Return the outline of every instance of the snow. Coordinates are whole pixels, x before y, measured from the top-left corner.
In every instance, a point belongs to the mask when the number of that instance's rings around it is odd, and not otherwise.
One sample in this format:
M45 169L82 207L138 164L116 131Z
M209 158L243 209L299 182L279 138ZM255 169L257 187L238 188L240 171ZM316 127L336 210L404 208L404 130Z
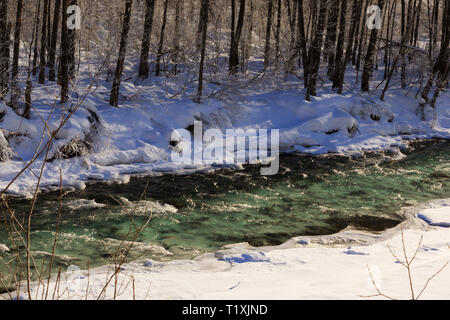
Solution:
M216 168L217 164L198 164L190 166L172 162L170 141L174 130L187 128L197 121L202 121L204 130L215 128L225 133L225 129L280 129L280 147L283 152L301 152L313 154L336 153L357 153L363 151L405 147L407 140L430 138L450 139L450 118L449 93L443 91L436 105L435 113L428 107L424 109L425 121L421 120L418 110L419 104L413 93L393 87L388 93L384 102L375 95L361 94L357 87L351 88L342 95L337 95L326 84L310 102L304 100L305 93L301 81L292 76L278 81L263 79L234 88L232 80L221 88L208 82L208 90L218 90L219 94L204 98L202 104L193 103L189 91L182 93L182 78L137 80L126 75L121 90L122 98L120 108L113 108L107 103L109 92L109 83L100 81L83 102L80 108L57 135L49 154L50 159L58 155L61 148L74 141L88 141L91 150L78 146L80 157L69 159L56 158L46 164L41 183L43 190L58 188L61 168L65 187L82 189L91 181L108 181L125 184L133 175L149 175L165 173L185 174L200 170L209 170ZM48 138L43 120L47 121L49 130L56 130L66 112L59 104L54 105L50 92L57 91L57 85L48 83L44 86L36 84L33 90L33 114L31 119L24 119L13 112L4 103L0 103L0 113L5 113L1 122L0 145L4 145L7 131L21 134L8 139L9 145L14 152L15 158L0 163L0 190L4 189L34 156L37 148L44 146ZM32 195L43 160L42 154L8 189L7 193L25 196ZM79 96L88 85L85 67L82 63L78 92ZM133 75L135 70L128 66L127 73Z
M107 206L104 204L100 204L95 201L95 200L82 199L78 199L76 200L70 201L63 203L64 206L72 210L88 209L95 208L101 208Z
M420 207L403 209L401 214L407 219L402 225L379 234L372 234L348 229L334 235L315 237L301 237L292 239L280 246L255 248L242 244L227 246L215 253L206 254L192 261L175 261L164 263L148 260L127 264L122 267L118 279L118 299L133 299L133 287L130 283L134 279L134 293L137 299L195 299L223 299L230 300L255 299L386 299L376 295L376 288L389 297L400 299L411 299L407 270L401 264L404 260L402 242L402 229L407 254L410 260L414 254L423 235L422 242L412 266L413 287L417 298L428 280L450 260L450 229L429 225L416 216L419 212L431 217L438 217L440 223L450 223L450 199L433 201ZM107 266L88 271L83 271L76 275L64 276L60 285L61 299L85 299L98 297L111 273L111 267ZM450 267L437 274L420 297L422 299L450 299L450 292L446 284L450 283ZM114 281L107 287L105 299L113 297L114 286ZM39 293L37 285L32 289L33 295ZM389 251L388 246L400 260L396 259Z
M417 217L423 220L427 223L432 226L444 227L445 228L450 228L450 206L446 204L442 204L442 207L438 208L433 208L424 210L417 213Z

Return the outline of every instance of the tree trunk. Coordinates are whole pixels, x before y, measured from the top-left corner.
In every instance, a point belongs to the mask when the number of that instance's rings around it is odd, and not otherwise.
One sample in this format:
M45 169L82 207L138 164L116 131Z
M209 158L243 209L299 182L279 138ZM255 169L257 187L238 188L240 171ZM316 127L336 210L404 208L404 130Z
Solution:
M422 10L422 0L419 0L419 2L416 11L416 19L414 31L414 37L413 44L416 48L419 34L420 25L420 21Z
M304 77L304 87L307 88L309 83L309 59L307 47L307 42L305 34L305 25L303 9L303 0L298 0L297 15L298 13L298 34L297 45L299 54L302 58L303 69Z
M436 0L434 1L433 14L433 36L432 38L433 48L436 47L437 41L437 37L439 21L439 4L440 0ZM444 0L446 1L448 0Z
M450 19L450 6L449 1L446 1L443 10L443 22L441 43L441 47L439 55L436 60L433 67L432 72L422 93L422 98L434 108L437 98L441 90L443 90L448 84L448 78L450 59L450 50L449 46L450 42L450 25L448 22ZM428 96L432 88L435 78L436 80L436 90L431 101L430 101Z
M336 50L336 54L335 61L336 67L334 68L333 79L333 89L339 88L340 74L342 66L343 52L344 48L345 36L346 24L347 4L347 0L341 0L340 20L339 35Z
M52 35L51 33L52 31L51 11L52 5L51 7L52 0L50 0L48 1L48 5L47 12L48 12L47 17L47 36L46 38L47 42L46 47L47 53L47 57L46 62L47 60L47 67L49 63L49 61L50 51Z
M291 42L289 56L290 57L288 63L287 72L293 72L294 70L294 63L298 55L296 36L297 11L298 0L294 0L293 2L293 6L292 10L291 7L290 0L286 0L285 5L286 5L289 21L290 28Z
M142 43L142 47L140 59L139 73L139 77L148 78L149 74L149 54L151 37L153 25L153 21L155 4L155 0L146 0L146 10L144 27L144 31Z
M242 34L243 25L244 21L246 1L244 0L240 0L240 5L238 21L237 26L235 31L234 27L235 23L234 12L234 0L232 0L232 28L231 35L232 33L231 40L230 48L229 65L229 71L233 74L237 72L240 63L239 58L239 52L238 54L239 45Z
M297 14L297 10L298 0L293 0L293 6L291 9L291 4L290 0L286 0L285 3L288 15L290 28L291 34L291 43L295 44L296 36L296 30Z
M390 61L391 49L390 47L392 42L392 32L391 34L392 27L391 27L394 23L395 17L396 1L393 1L390 11L387 7L387 17L386 38L384 54L384 81L387 77L389 72L390 65Z
M327 0L319 0L319 12L317 25L316 29L314 33L314 37L310 51L310 78L306 96L306 100L311 101L311 96L316 96L316 87L321 57L323 40L323 36L325 24L325 20L327 11Z
M370 40L365 59L364 67L362 77L361 87L361 91L368 92L370 87L369 84L371 77L372 77L374 61L375 57L376 45L378 41L378 29L374 28L371 32ZM379 0L379 7L383 13L385 0Z
M401 21L402 39L405 37L406 33L406 0L401 0ZM406 61L405 56L403 50L402 51L401 58L402 62L401 69L401 86L402 88L406 88Z
M177 74L177 69L180 58L181 48L180 44L181 34L181 28L183 7L184 5L183 0L177 0L175 6L175 26L173 44L173 48L172 61L174 65L173 70L174 74Z
M203 90L203 75L205 58L206 48L207 31L208 23L208 16L209 0L202 0L201 7L201 12L200 21L202 33L201 38L201 54L199 70L199 75L197 95L193 102L200 103L201 99Z
M8 20L8 0L0 0L0 102L8 91L9 83L9 43Z
M265 70L268 66L270 61L270 45L271 35L272 25L273 5L273 0L268 0L268 12L266 30L265 48L264 55L264 68Z
M339 7L339 0L330 0L330 8L327 27L327 31L325 43L324 52L328 58L328 76L331 80L334 73L335 60L336 52L336 47L337 35Z
M156 69L155 76L158 77L160 76L161 64L161 60L163 53L164 39L166 26L167 22L167 18L168 0L164 0L163 20L161 28L160 39L157 55L156 62Z
M34 31L34 35L35 39L33 56L33 65L32 72L33 76L35 76L37 72L38 52L38 47L39 41L38 41L40 22L40 18L41 4L42 0L38 0L36 7L36 16L37 18L36 27Z
M62 7L61 35L61 39L60 62L60 66L58 74L58 81L61 86L61 104L67 103L69 96L69 67L68 62L69 52L69 46L68 33L67 22L68 16L67 11L69 4L69 0L63 0Z
M51 0L45 0L43 13L42 20L41 41L40 56L39 79L39 84L44 84L45 82L45 76L46 58L47 34L48 30L47 26L48 20L49 11L48 13L49 5L49 1Z
M49 59L49 80L51 81L55 81L56 79L55 68L56 58L56 54L57 40L59 24L59 20L61 12L61 0L56 0L54 10L53 27L51 41Z
M112 87L110 99L110 104L115 107L118 107L119 101L119 94L121 79L125 60L126 50L127 52L128 36L130 27L131 13L132 8L133 0L125 0L125 8L123 24L118 58L115 75Z
M23 0L18 0L17 4L16 19L14 37L14 43L13 62L11 76L12 77L11 86L12 91L11 98L11 105L14 110L18 113L20 91L18 85L19 63L20 45L20 41L22 25Z
M358 8L356 21L357 21L355 29L356 34L355 34L353 47L352 54L352 64L356 66L356 61L358 44L362 21L363 9L364 0L359 1L359 6Z
M277 13L277 24L275 37L276 43L276 47L275 52L276 56L276 60L278 60L280 52L280 38L281 26L282 8L282 4L281 0L278 0Z
M75 76L75 53L76 47L75 42L76 44L76 38L77 30L75 29L68 29L68 37L69 51L68 60L69 76L72 80ZM77 0L71 0L69 5L77 5Z
M363 10L362 19L363 19L361 27L361 33L359 39L358 49L358 53L356 63L356 83L358 83L358 79L359 73L361 66L362 55L363 47L366 41L366 34L367 36L366 30L367 28L366 23L367 19L366 18L367 16L366 11L367 13L368 4L368 0L363 0L365 1L365 5Z
M344 80L346 68L350 60L352 52L353 41L356 29L357 21L357 13L359 8L360 10L360 4L362 0L353 0L352 15L352 19L351 26L349 32L349 36L347 44L347 46L343 63L341 64L339 76L339 81L337 86L338 88L338 94L342 94L344 82Z

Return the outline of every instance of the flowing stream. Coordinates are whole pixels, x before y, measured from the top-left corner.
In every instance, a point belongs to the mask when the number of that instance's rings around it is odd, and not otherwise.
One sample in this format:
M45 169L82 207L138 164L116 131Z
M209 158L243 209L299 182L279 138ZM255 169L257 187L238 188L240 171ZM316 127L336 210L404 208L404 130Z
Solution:
M135 238L134 228L146 222L151 213L152 219L148 225L138 236L127 260L150 259L162 261L193 258L205 252L210 252L229 244L247 242L254 246L278 245L295 236L332 234L350 226L374 232L395 226L403 220L396 214L401 207L450 196L450 141L412 142L408 149L366 153L361 157L330 155L314 157L307 155L282 155L280 173L272 177L262 177L258 167L250 166L242 171L226 169L206 174L195 174L187 176L168 175L148 178L133 178L129 184L119 185L100 183L90 185L84 190L64 193L54 267L55 271L73 264L85 268L110 263L118 250ZM31 240L36 265L40 267L51 255L57 222L59 192L40 194L33 218ZM20 248L24 251L17 235L11 238L4 222L0 228L0 242L11 249L9 253L0 251L0 255L5 262L14 260L13 238ZM9 204L19 219L29 211L31 201L22 199L10 199ZM10 272L0 260L0 271L5 278ZM2 207L2 219L8 214Z

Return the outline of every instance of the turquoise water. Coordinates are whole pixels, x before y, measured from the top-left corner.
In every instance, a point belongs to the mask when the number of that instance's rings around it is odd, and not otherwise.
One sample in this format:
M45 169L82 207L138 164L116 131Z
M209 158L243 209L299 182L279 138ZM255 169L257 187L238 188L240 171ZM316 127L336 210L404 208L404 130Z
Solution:
M407 156L400 160L392 160L396 155L389 152L370 153L358 158L335 155L315 157L304 155L287 155L282 157L280 173L272 177L262 177L258 167L250 167L242 171L225 170L212 174L196 174L188 176L168 176L134 179L127 185L94 184L82 191L64 193L62 215L54 268L64 268L73 264L84 268L109 263L124 241L133 239L133 222L137 225L144 223L152 211L152 218L148 226L138 237L129 259L149 258L162 261L192 258L202 253L216 250L224 245L248 241L253 246L278 245L295 236L331 234L339 231L350 225L368 231L381 231L402 222L397 213L402 206L412 205L450 196L450 142L443 141L414 142L409 149L402 152ZM59 192L40 195L33 219L32 247L38 267L47 260L52 248L57 218ZM29 210L30 202L23 200L9 200L19 218ZM15 247L3 224L0 228L0 242L10 247ZM80 199L95 201L97 207L76 205ZM1 253L2 258L8 260L14 257L13 250L9 253ZM0 271L7 277L8 271L0 261Z

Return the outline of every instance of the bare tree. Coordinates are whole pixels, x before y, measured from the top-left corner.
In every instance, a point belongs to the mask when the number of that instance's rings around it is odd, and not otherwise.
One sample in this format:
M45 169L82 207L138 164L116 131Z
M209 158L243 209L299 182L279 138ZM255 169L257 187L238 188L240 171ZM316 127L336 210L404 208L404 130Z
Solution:
M367 36L366 27L366 20L367 15L366 14L369 2L369 0L363 0L364 2L364 7L362 17L361 28L361 32L359 37L358 46L358 53L356 59L356 83L358 83L359 72L361 67L361 62L363 54L363 48L366 41Z
M240 64L239 59L239 55L238 50L243 28L245 14L246 0L239 0L240 5L237 25L235 30L235 0L231 0L232 13L231 20L231 39L229 61L229 71L233 74L237 72L239 64Z
M311 96L316 96L316 87L320 64L322 49L324 28L325 24L325 20L327 11L327 0L319 0L319 10L318 21L316 27L312 44L310 49L309 60L309 78L307 91L306 96L306 100L311 101Z
M49 11L49 1L51 0L45 0L43 14L42 19L41 40L40 57L39 78L39 83L44 85L45 81L45 77L46 57L47 41L48 33L47 35L48 30L47 27Z
M370 40L365 59L364 67L362 76L361 91L365 92L369 92L369 83L372 76L375 56L376 46L378 39L378 35L379 31L377 28L373 28L371 32ZM379 0L378 4L382 13L384 9L385 0Z
M180 44L181 36L182 13L183 12L184 0L178 0L175 4L175 27L173 41L173 48L172 61L174 64L173 70L174 74L177 74L177 69L180 58L181 46Z
M36 26L34 32L34 36L35 40L33 54L33 68L32 72L33 76L35 76L37 72L37 65L39 56L38 53L38 47L39 43L38 39L40 23L40 16L41 6L42 0L38 0L37 4L36 5Z
M298 16L298 33L297 46L299 53L299 57L300 55L302 59L304 78L304 87L307 88L309 83L309 59L307 47L307 42L305 34L305 25L303 7L303 0L298 0L297 14Z
M144 28L144 32L143 36L141 53L140 60L139 73L139 77L148 78L149 74L149 54L151 37L153 25L153 21L155 4L155 0L146 0L146 8Z
M20 44L22 25L22 20L23 0L18 0L17 4L16 17L14 36L14 43L13 62L11 76L11 87L12 91L11 98L11 105L14 110L18 112L19 105L19 100L20 90L18 86L19 64Z
M201 100L203 89L203 75L205 58L206 48L207 31L208 23L209 0L202 0L201 4L200 17L202 34L201 41L201 53L199 71L198 88L196 97L193 101L200 104Z
M55 81L56 79L55 69L56 57L57 38L58 34L59 24L59 20L61 13L61 7L62 1L60 0L56 0L54 10L53 27L51 39L49 58L49 80L51 81Z
M62 8L61 35L61 41L60 62L60 66L58 74L58 82L61 86L61 103L63 104L68 101L69 91L69 71L68 60L69 52L68 29L66 24L68 17L67 11L69 4L69 0L63 0Z
M277 61L280 53L280 38L281 28L282 8L282 4L281 0L278 0L277 9L277 23L275 37L276 43L275 52Z
M119 100L119 94L121 79L123 71L128 41L128 36L130 27L131 13L132 8L133 0L125 0L125 5L124 18L122 28L122 32L121 36L119 52L115 74L113 82L112 87L110 98L110 105L118 108Z
M68 62L69 78L72 79L75 77L75 71L76 67L75 60L75 53L76 47L75 43L76 43L77 32L75 28L68 28L67 32L68 40ZM71 6L75 6L79 4L78 3L77 0L71 0L70 3Z
M168 0L164 1L163 17L163 21L162 23L160 37L158 49L156 60L156 69L155 74L158 78L160 76L161 64L161 60L163 53L164 42L165 32L167 21Z
M441 47L439 55L436 60L433 67L431 74L428 79L427 84L422 92L422 97L430 106L434 108L439 94L443 89L447 87L448 83L449 70L450 60L450 50L449 46L450 42L450 6L449 1L446 1L443 10L443 21L442 30ZM436 87L435 92L431 100L429 98L429 94L435 81L436 79Z
M352 19L351 26L349 31L349 35L344 60L339 69L339 77L337 86L338 88L338 94L342 94L346 69L351 57L352 53L352 48L357 22L358 16L357 18L357 13L361 8L362 0L353 0L352 13Z
M266 36L265 42L264 61L264 68L267 68L269 64L270 60L270 46L272 25L273 5L273 0L268 0L268 11L267 15Z
M347 5L347 0L340 1L341 5L340 13L339 34L336 50L336 54L335 61L336 66L333 71L333 89L337 89L339 86L341 69L342 67L343 54L345 38L346 23Z
M0 0L0 99L1 101L6 93L7 93L9 85L9 49L9 41L8 22L8 0Z
M334 73L335 60L336 52L337 30L338 26L339 2L341 1L335 0L330 0L330 8L328 18L326 38L324 48L324 54L328 59L328 76L331 80Z

